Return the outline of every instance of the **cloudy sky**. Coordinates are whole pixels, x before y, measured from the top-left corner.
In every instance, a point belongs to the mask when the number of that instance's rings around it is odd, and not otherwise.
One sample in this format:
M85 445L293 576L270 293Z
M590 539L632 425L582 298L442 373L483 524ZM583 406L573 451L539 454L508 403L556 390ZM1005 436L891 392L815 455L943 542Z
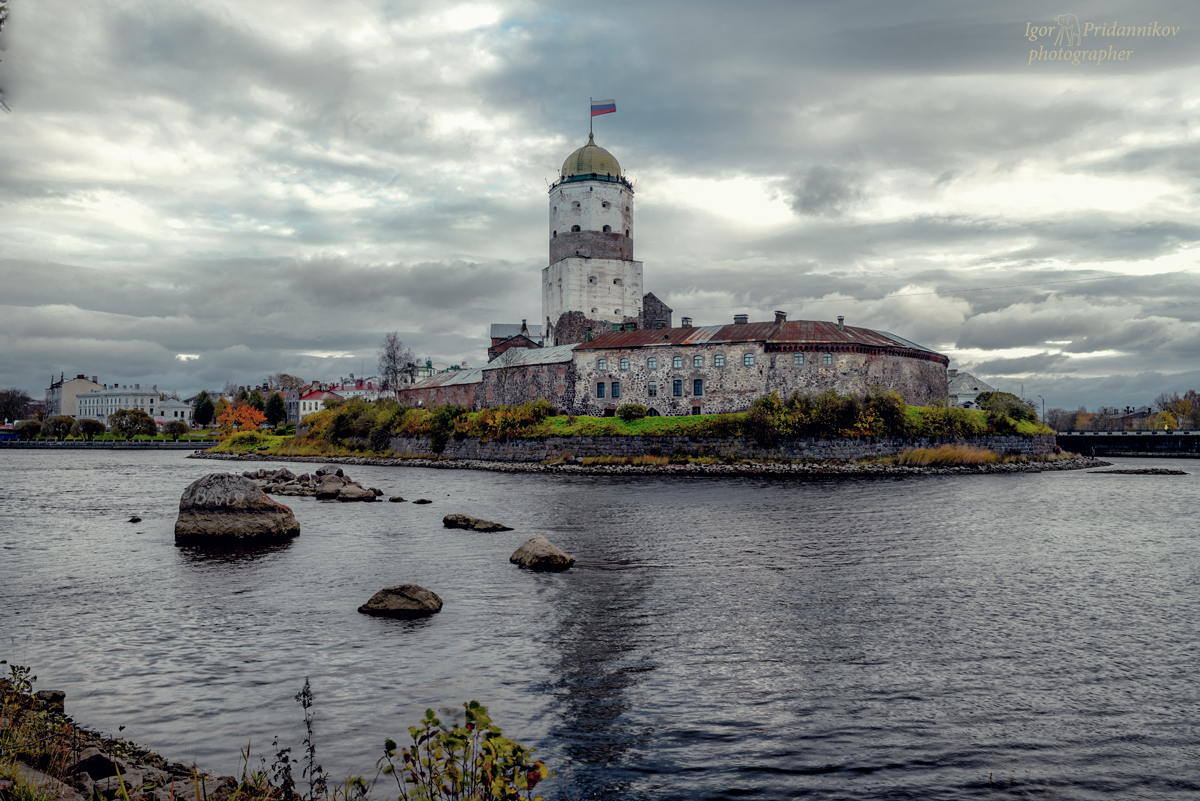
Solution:
M1159 392L1200 386L1200 6L1193 2L1083 3L843 2L839 3L573 2L226 2L12 0L0 38L0 159L0 386L20 386L37 397L60 372L190 391L287 372L311 379L370 373L382 335L394 329L421 357L482 364L488 323L540 318L540 272L547 260L547 187L567 154L586 141L588 97L616 98L618 112L596 119L597 138L637 182L637 257L644 262L646 288L701 325L786 310L792 319L833 319L892 332L945 352L958 367L1053 406L1147 403ZM1030 60L1032 52L1058 50L1058 14L1075 14L1084 33L1080 49L1114 54L1107 62ZM1168 36L1121 36L1120 26L1156 26ZM1026 33L1055 28L1034 42Z

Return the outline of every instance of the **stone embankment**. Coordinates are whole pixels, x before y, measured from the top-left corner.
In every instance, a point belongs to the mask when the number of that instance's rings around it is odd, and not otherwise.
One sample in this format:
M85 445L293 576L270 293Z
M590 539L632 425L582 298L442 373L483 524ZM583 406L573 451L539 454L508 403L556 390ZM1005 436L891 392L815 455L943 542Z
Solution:
M459 460L538 463L566 458L678 456L773 462L846 462L893 456L914 448L934 448L944 445L965 445L1007 456L1043 457L1056 453L1055 434L1033 436L977 436L960 439L941 437L836 437L831 438L782 436L773 444L763 445L748 437L661 436L657 435L550 437L540 438L480 441L474 438L450 438L441 454L436 453L429 437L392 437L388 447L392 452L412 456L451 458Z
M270 461L335 463L349 465L428 467L438 469L465 469L512 473L605 474L630 474L708 476L862 476L949 475L1026 473L1088 469L1108 466L1112 463L1088 457L1074 457L1043 461L939 467L909 466L872 463L807 462L785 463L762 462L669 464L665 465L584 465L574 462L543 464L537 463L395 457L330 457L276 456L258 453L240 454L200 452L187 457L237 461Z

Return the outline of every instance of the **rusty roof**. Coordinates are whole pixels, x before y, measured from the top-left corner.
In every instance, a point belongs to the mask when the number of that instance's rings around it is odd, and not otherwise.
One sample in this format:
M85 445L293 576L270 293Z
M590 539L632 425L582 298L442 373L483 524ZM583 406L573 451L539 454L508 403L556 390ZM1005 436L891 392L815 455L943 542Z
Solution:
M591 341L574 345L575 350L595 350L599 349L753 342L773 344L855 344L879 347L897 347L935 353L930 349L888 333L846 325L842 331L834 322L801 320L782 323L766 322L685 328L647 329L628 332L614 332L602 334Z

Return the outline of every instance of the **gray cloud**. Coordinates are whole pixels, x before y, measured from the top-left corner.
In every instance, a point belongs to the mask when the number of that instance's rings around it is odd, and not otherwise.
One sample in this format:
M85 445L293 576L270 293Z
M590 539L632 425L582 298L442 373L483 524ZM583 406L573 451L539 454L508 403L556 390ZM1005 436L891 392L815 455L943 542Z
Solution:
M1072 403L1142 402L1132 394L1188 382L1197 345L1198 160L1184 93L1196 80L1200 10L1183 1L1142 4L1135 14L1182 26L1177 39L1137 42L1134 62L1099 66L1029 64L1025 22L1049 19L1039 2L972 7L947 2L753 5L615 3L567 8L515 1L460 12L444 4L367 2L338 10L316 2L187 5L135 1L118 5L24 4L0 34L0 83L14 112L0 117L1 385L19 384L38 394L49 372L82 372L188 390L285 370L316 379L369 369L379 337L395 329L424 356L481 362L488 322L540 317L540 272L547 254L544 182L585 138L584 96L617 97L619 114L596 119L597 137L638 181L637 246L648 288L700 322L720 322L737 312L849 319L944 349L959 364ZM1089 2L1072 9L1082 19L1124 20L1136 12L1114 3Z

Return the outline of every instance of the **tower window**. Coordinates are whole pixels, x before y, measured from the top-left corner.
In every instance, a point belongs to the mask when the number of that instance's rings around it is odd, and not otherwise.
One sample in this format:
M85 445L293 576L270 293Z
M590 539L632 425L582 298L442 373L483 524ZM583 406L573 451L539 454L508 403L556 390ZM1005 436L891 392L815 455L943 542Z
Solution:
M630 234L629 229L625 229L625 236L628 237L629 237Z
M557 234L556 230L552 232L552 238L556 238Z
M557 206L554 206L553 208L553 212L556 213L557 211Z
M580 232L582 228L578 225L574 225L571 229L572 232Z
M588 281L589 284L596 284L598 280L595 276L589 276Z
M604 233L605 232L611 232L612 230L610 225L604 225L602 229Z
M606 201L602 203L602 209L606 209L610 208L610 203Z
M622 313L620 308L616 308L618 309L614 309L614 314L619 315Z
M573 207L577 209L581 207L581 206L580 202L576 201L577 202L573 202Z
M598 312L598 309L596 308L592 308L590 312L594 314Z
M623 279L618 278L613 280L613 284L619 286L623 285Z

